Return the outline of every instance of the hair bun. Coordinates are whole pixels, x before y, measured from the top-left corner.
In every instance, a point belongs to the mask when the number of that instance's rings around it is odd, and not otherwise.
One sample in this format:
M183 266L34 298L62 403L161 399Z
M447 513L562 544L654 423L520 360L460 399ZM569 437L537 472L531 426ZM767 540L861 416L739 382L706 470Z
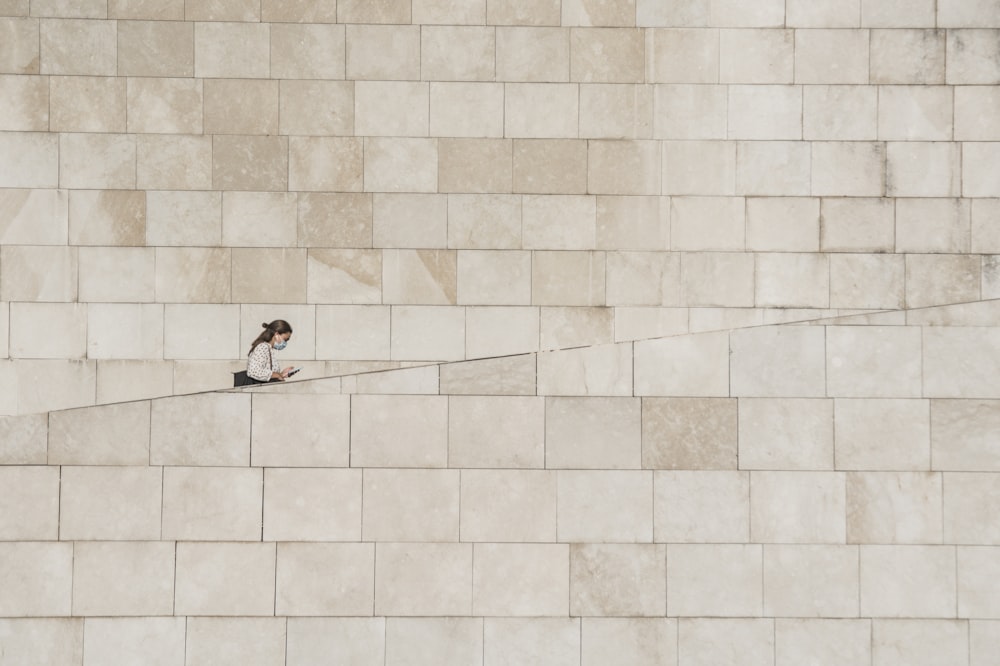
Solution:
M262 323L261 326L266 329L270 329L270 324L265 322L266 323Z

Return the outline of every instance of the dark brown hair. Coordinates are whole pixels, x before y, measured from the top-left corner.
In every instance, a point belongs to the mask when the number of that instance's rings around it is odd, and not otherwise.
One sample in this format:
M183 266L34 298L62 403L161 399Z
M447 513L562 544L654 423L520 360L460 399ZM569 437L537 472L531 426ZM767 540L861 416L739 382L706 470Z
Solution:
M287 321L278 319L268 323L262 323L261 325L264 329L251 345L249 354L259 344L263 342L270 342L276 334L292 333L292 327Z

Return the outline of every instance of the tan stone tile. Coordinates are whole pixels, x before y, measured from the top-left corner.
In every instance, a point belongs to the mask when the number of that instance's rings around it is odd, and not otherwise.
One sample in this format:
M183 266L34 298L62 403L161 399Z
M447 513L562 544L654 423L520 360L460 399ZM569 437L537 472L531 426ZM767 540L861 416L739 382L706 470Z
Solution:
M309 251L307 267L307 300L311 303L332 303L373 304L381 303L382 257L381 252L374 250L348 250L314 249Z
M821 659L832 666L848 666L855 664L871 662L871 621L867 619L861 620L819 619L776 619L775 627L776 664L780 666L790 666L809 659Z
M966 621L954 620L932 620L903 619L899 620L873 620L872 643L872 658L874 664L906 663L920 666L942 661L966 662L969 658L969 629Z
M516 138L557 139L569 139L577 137L579 114L579 85L566 83L512 83L505 86L504 136ZM528 142L518 142L523 145Z
M361 540L362 518L361 509L362 475L360 470L318 469L290 469L268 468L264 473L263 538L267 541L356 541Z
M764 546L763 578L764 600L764 614L777 616L831 618L857 616L859 601L859 556L857 547L847 546L789 545Z
M285 642L285 628L286 622L284 618L229 618L207 617L207 618L189 618L185 641L186 659L191 666L207 666L217 662L260 663L275 663L283 658Z
M9 352L12 358L61 359L83 359L86 355L86 334L87 310L86 305L74 303L14 303L10 315Z
M981 264L976 257L957 255L906 255L906 307L914 308L978 300L980 295Z
M569 546L556 544L476 544L473 574L473 613L489 616L565 616L568 612L569 584Z
M642 408L642 467L649 469L735 469L737 464L737 405L735 400L712 398L644 398Z
M462 304L505 305L518 305L530 303L531 256L529 252L513 251L457 251L457 303Z
M448 442L447 427L448 400L442 396L391 396L359 395L352 397L351 442L352 453L351 462L353 466L366 467L444 467L447 463Z
M719 30L719 83L775 84L792 83L793 79L794 30L748 29Z
M719 79L720 53L720 31L715 29L669 28L657 28L646 30L646 80L655 83L717 83Z
M457 25L471 24L481 25L486 23L486 0L417 0L411 3L412 23L425 25L432 24Z
M554 27L499 27L496 36L496 80L501 81L526 82L565 82L569 80L570 66L570 58L569 31Z
M667 585L666 612L668 616L760 616L762 612L762 547L754 544L707 545L681 544L664 547L667 555L666 578Z
M869 30L829 29L795 30L795 82L811 84L867 84L869 79Z
M262 0L261 5L261 22L293 22L316 23L336 23L336 3L324 3L317 5L307 0Z
M652 137L653 114L653 87L644 85L622 84L587 84L580 87L580 116L579 121L581 138L615 139L648 139Z
M665 562L668 547L662 545L640 544L571 544L570 549L570 614L585 616L663 616L666 607L667 587Z
M420 33L420 74L423 79L439 81L492 81L495 77L496 43L495 28L484 26L423 26Z
M314 193L298 195L298 246L315 247L372 247L373 208L372 195L353 193Z
M729 87L729 96L728 139L796 140L802 138L803 91L801 86L760 86L734 85Z
M311 19L306 24L270 24L270 64L272 77L284 79L344 79L346 63L346 26L315 22ZM297 3L293 9L292 3L281 0L266 0L263 4L264 20L268 21L267 15L279 11L328 12L335 11L336 4Z
M351 80L420 80L420 27L407 25L348 25L346 32L346 77ZM338 20L345 21L342 4L338 16Z
M529 0L499 0L487 3L487 24L494 25L558 26L561 21L560 3L555 0L544 0L540 2Z
M816 252L819 248L819 222L820 200L815 198L755 198L747 199L746 215L747 219L747 249L759 251L783 251Z
M441 390L442 394L463 395L480 395L485 393L490 395L533 396L536 390L535 355L526 354L492 359L485 359L462 363L454 363L441 366Z
M724 252L692 252L682 254L682 269L681 274L684 305L694 306L751 307L754 303L755 263L754 255L747 253Z
M824 330L814 327L766 327L753 330L734 331L732 341L732 394L744 397L823 397L826 391Z
M57 539L59 528L59 469L52 467L13 467L0 467L0 538L6 541L40 541Z
M223 465L240 466L249 464L250 424L250 395L232 394L217 394L204 396L181 396L152 401L151 416L151 464L182 465Z
M162 481L159 467L70 467L62 467L61 487L60 540L154 540L160 538Z
M522 196L504 195L449 194L448 199L448 247L453 248L488 249L517 249L521 248Z
M614 662L619 659L636 666L677 666L677 620L644 618L583 618L582 623L582 665L589 666Z
M172 361L152 360L108 360L98 360L99 378L96 383L96 403L104 404L166 396L173 393L173 377L174 365ZM141 313L160 308L156 305L149 306L139 306ZM159 340L153 340L158 349L163 343ZM144 341L137 341L134 345L149 345ZM142 356L145 358L151 355L143 351ZM145 324L135 324L135 328ZM135 332L126 334L134 336ZM112 333L108 337L114 339Z
M364 141L364 190L376 192L438 192L438 142L434 139L410 138L371 138Z
M879 86L878 137L883 140L916 141L949 141L953 135L953 97L952 88L944 86Z
M642 83L644 79L644 34L642 30L622 28L574 28L570 34L570 81L606 83Z
M83 635L84 623L83 619L57 618L12 618L0 620L0 637L4 641L5 659L11 663L28 662L39 660L45 663L61 666L68 666L82 663L83 655ZM24 0L25 15L27 11L28 2Z
M968 253L970 248L970 201L961 199L897 199L896 220L896 252L925 253ZM890 144L890 168L892 168L892 149L896 144ZM924 190L929 194L931 190L925 186ZM942 144L923 144L927 145L944 145Z
M108 18L115 19L148 20L184 20L184 0L109 0L107 4Z
M992 400L931 400L931 448L934 469L970 471L1000 471L1000 451L996 448L993 435L1000 427L1000 403Z
M512 663L522 659L535 663L543 663L555 666L574 666L580 663L581 655L580 620L575 618L486 618L484 632L486 663Z
M871 70L870 79L872 84L920 84L927 85L944 83L945 75L945 30L892 29L894 30L871 30ZM904 62L909 62L910 66L900 66Z
M448 463L453 466L466 468L485 467L542 467L544 463L544 403L542 399L533 397L470 396L466 397L451 396L449 400Z
M562 25L567 26L585 26L626 27L635 25L635 0L569 0L562 6Z
M322 306L317 306L317 358L351 360L389 359L390 354L390 308L376 305L360 306Z
M671 250L742 250L745 245L745 200L740 197L672 197L670 201L671 243Z
M209 0L205 2L199 2L195 0L185 0L185 18L189 21L235 21L248 22L260 20L260 4L251 0Z
M158 252L164 252L163 246L209 246L221 244L222 204L222 192L155 191L146 193L146 242L150 245L158 246ZM183 274L168 272L172 279Z
M903 256L866 254L835 254L830 256L830 306L840 308L879 308L898 309L903 307L904 297L904 260Z
M52 131L69 132L125 132L125 80L110 77L56 76L50 78L49 109L49 127Z
M697 664L701 666L728 660L738 660L743 664L758 666L768 666L774 663L775 657L774 634L774 619L705 619L679 619L678 651L681 664Z
M411 15L410 3L403 0L378 0L371 2L364 0L341 0L338 4L338 21L345 23L387 23L391 24L410 23Z
M274 613L275 592L275 543L178 543L176 549L175 612L187 615L270 615Z
M557 480L555 472L535 470L464 469L462 473L461 494L460 531L463 542L552 542L556 541L557 517ZM469 467L478 462L449 461L454 465ZM506 498L503 502L495 502L499 492Z
M642 197L598 196L596 200L596 246L601 249L663 250L668 246L670 209L665 199L658 197Z
M773 398L740 398L739 403L739 469L800 470L832 469L834 457L833 426L833 401L820 399Z
M605 268L606 256L604 252L584 252L536 251L533 256L532 275L532 303L537 305L582 306L597 306L605 304Z
M41 58L40 74L115 76L117 67L117 22L68 18L64 19L44 19L40 21L40 32L39 47ZM29 71L15 73L35 73Z
M809 196L812 191L810 177L812 172L810 146L806 142L756 141L746 141L737 143L736 174L735 193L740 194L766 196L770 195L785 196Z
M963 184L962 195L969 197L992 197L997 195L995 184L997 156L1000 152L1000 142L973 142L963 144L962 164Z
M188 134L201 134L203 127L203 81L193 79L163 78L143 78L136 77L128 79L127 94L127 126L129 132L147 133Z
M390 541L443 542L459 540L460 473L456 470L427 470L371 469L364 472L363 538L367 541L385 542Z
M355 89L353 83L336 81L281 81L280 90L280 125L282 133L318 136L333 135L352 135L355 130ZM293 146L298 142L293 140Z
M940 543L942 536L942 478L940 474L925 472L853 472L847 474L847 538L850 543L904 544L909 543Z
M954 138L958 140L980 141L984 140L993 141L1000 139L1000 127L994 114L987 112L991 108L995 108L998 103L998 91L996 87L964 86L957 88L954 93L955 114L954 121Z
M409 304L454 305L457 301L457 258L454 250L385 250L383 254L382 297L384 303Z
M355 85L355 131L358 135L400 137L410 136L423 137L428 135L429 121L429 86L427 82L389 81L358 81ZM385 103L388 98L395 102L390 105Z
M8 157L0 167L0 183L3 187L28 188L56 188L59 184L60 172L59 151L60 137L51 134L37 133L4 133L0 138L0 148Z
M784 9L780 0L769 0L751 5L747 5L737 0L713 0L710 5L710 25L728 27L779 27L783 26Z
M636 373L634 390L636 395L649 396L729 396L729 342L727 333L708 333L649 341L640 341L635 344Z
M38 19L20 18L2 18L0 22L0 33L3 37L0 41L0 71L12 74L38 74L40 70L40 31Z
M67 543L20 542L0 543L0 555L5 563L0 579L5 592L0 601L0 614L9 617L66 616L71 615L73 544ZM37 649L32 652L31 659L39 658Z
M438 188L440 192L485 193L497 193L512 192L512 144L510 140L502 139L440 139L439 144L439 163Z
M382 666L385 662L385 618L289 618L287 625L287 666L304 666L318 659L331 658L362 666Z
M850 85L811 85L803 87L803 138L809 140L873 140L877 138L877 121L878 89L870 86Z
M187 619L174 617L148 618L87 618L86 623L87 640L84 649L84 659L89 665L108 666L122 660L145 661L152 666L171 666L184 662L185 656Z
M733 142L685 140L687 141L664 141L662 153L662 190L664 194L683 195L731 195L735 193L736 155L736 144Z
M54 465L144 465L149 461L150 404L147 400L120 404L50 413L49 420L48 462Z
M610 344L539 354L537 362L537 390L540 395L557 396L591 396L595 397L620 396L629 396L632 392L633 357L631 345L619 344Z
M386 663L410 664L431 663L443 666L459 666L463 664L481 663L484 650L483 618L454 617L450 618L387 618L384 633Z
M349 455L349 400L347 396L258 394L253 396L251 430L251 464L267 467L347 467ZM293 451L285 443L291 440L297 441Z
M68 240L68 192L61 190L43 190L7 189L0 192L0 208L3 212L4 220L0 229L0 241L5 245L66 245Z
M558 541L566 542L606 543L610 542L647 543L653 541L653 479L651 471L599 471L563 470L558 473Z
M946 57L946 73L945 82L949 84L980 84L995 85L1000 83L1000 67L995 60L999 48L993 37L993 31L975 25L976 29L949 30L947 34Z
M156 251L156 276L155 280L156 300L160 302L203 303L228 303L231 299L231 250L227 248L178 248L158 247Z
M289 143L287 137L271 136L220 136L213 137L213 161L212 182L214 189L235 190L271 190L284 191L287 187L289 164ZM247 164L254 164L256 168L247 170Z
M825 0L818 2L809 2L805 0L791 0L786 9L786 23L789 27L804 28L844 28L857 27L859 23L861 0L850 0L846 2L838 2L834 0Z
M262 470L254 469L230 468L168 467L163 472L163 516L162 527L164 539L195 541L255 541L260 539L263 495L263 481Z
M145 244L145 221L146 207L145 192L113 191L72 191L69 197L69 242L74 245L106 245L141 246Z
M630 398L563 398L551 397L546 399L546 467L570 469L588 468L595 469L637 469L640 464L641 429L640 401Z
M279 82L272 80L238 79L209 79L204 82L204 110L205 134L277 134L279 113Z
M837 399L835 403L835 425L836 469L877 470L925 470L930 468L930 434L928 401L922 400L853 400Z
M306 249L262 248L235 248L232 252L232 270L233 300L239 302L276 303L306 303L307 253Z
M473 544L377 544L376 565L375 613L379 615L416 616L432 616L436 615L457 616L469 614L472 608L472 590Z
M282 543L277 545L275 614L288 616L311 615L364 615L371 612L374 600L375 545L358 543L344 544L320 544Z
M862 616L919 618L924 617L947 617L956 611L956 552L953 547L939 546L861 546L861 564L860 568L861 596L860 612Z
M816 253L761 253L756 255L755 304L761 307L787 307L824 308L829 307L830 290L829 281L830 269L827 255Z
M52 301L61 302L75 301L77 297L78 283L78 249L73 247L5 246L0 251L0 300L38 302Z
M429 131L431 136L454 137L487 137L498 138L503 135L504 85L495 83L430 82L430 92Z
M688 308L617 307L614 311L615 342L619 342L680 335L688 332Z
M75 545L73 563L73 615L95 615L138 616L171 614L173 607L174 575L174 543L153 542L82 542Z
M194 73L197 78L268 78L270 66L269 26L265 24L242 22L200 22L195 24L194 45Z
M77 189L133 189L136 185L136 145L137 139L134 135L118 134L61 134L59 138L59 181L61 186Z
M137 140L137 187L141 189L207 190L212 187L213 168L212 159L212 138L206 136L151 135L138 135Z
M484 358L539 351L539 308L525 306L476 306L466 308L466 330L465 359Z
M943 512L944 518L944 543L1000 545L1000 522L994 512L995 500L1000 489L1000 476L990 473L946 473L943 480L944 492Z
M222 240L225 245L241 247L265 247L286 248L295 244L296 234L297 199L295 194L278 192L226 192L223 196L222 220L223 224Z
M1000 612L997 607L998 592L997 585L997 575L1000 570L1000 561L997 556L997 549L982 547L958 547L957 552L958 580L958 617L981 617L996 618Z
M884 191L884 173L885 149L883 144L867 142L814 142L812 146L812 194L823 196L855 196L864 197L881 196Z
M17 399L19 412L26 413L72 408L94 404L96 387L96 361L41 360L37 361L24 360L11 365L11 371L16 373L15 381L20 387Z
M654 542L687 543L720 542L743 542L749 539L749 476L746 472L724 471L659 471L654 473L654 502L653 506Z
M606 345L614 342L614 311L607 308L567 307L549 307L541 309L540 348L548 350L594 345Z
M895 0L866 0L862 5L861 21L862 26L881 27L933 27L935 23L936 8L935 4L926 0L919 0L915 2Z
M522 245L529 249L543 249L586 250L594 247L596 216L596 199L591 196L562 196L541 195L522 197Z
M1000 622L994 621L978 621L974 620L969 622L970 632L971 665L976 666L986 666L1000 643L1000 634L997 630L1000 626Z
M45 464L47 460L47 438L48 416L43 414L30 414L19 416L3 416L0 420L0 464L13 465Z
M194 75L195 38L195 24L188 22L157 20L145 21L123 21L118 23L118 40L117 75L122 76L173 77L190 77Z
M821 250L826 251L869 252L890 252L894 250L895 234L895 210L894 201L889 199L841 198L831 198L821 200Z
M597 194L626 195L656 195L660 193L661 170L660 165L660 149L659 142L649 141L591 141L588 145L588 191Z

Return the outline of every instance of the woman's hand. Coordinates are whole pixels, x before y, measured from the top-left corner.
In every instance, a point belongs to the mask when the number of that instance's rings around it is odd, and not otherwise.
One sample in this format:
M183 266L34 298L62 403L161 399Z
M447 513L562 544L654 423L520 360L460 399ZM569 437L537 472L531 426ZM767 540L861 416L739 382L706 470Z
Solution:
M289 374L293 369L293 368L294 367L290 366L282 370L280 374L282 380L283 380L288 378Z

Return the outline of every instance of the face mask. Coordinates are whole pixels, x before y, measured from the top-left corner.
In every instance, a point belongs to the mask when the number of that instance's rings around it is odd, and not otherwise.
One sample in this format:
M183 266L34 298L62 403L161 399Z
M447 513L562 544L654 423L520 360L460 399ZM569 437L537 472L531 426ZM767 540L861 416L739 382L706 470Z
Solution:
M282 340L275 344L274 349L279 351L284 349L287 345L287 341L283 340Z

